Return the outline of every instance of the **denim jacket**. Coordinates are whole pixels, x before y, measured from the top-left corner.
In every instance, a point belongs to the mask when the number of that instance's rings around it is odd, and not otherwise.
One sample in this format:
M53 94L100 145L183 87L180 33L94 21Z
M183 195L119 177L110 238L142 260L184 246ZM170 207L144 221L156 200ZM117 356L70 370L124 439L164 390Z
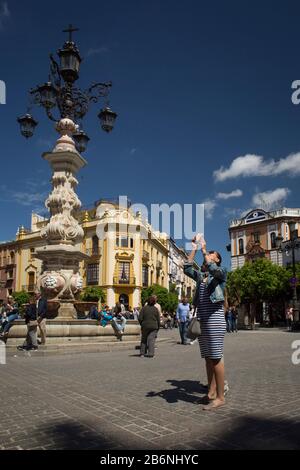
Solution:
M212 263L208 263L208 279L207 284L211 302L215 303L217 302L221 302L225 300L225 291L227 272L225 268L219 266L215 263L211 262ZM199 288L200 284L203 280L204 276L202 272L197 270L193 268L193 263L185 263L184 268L184 273L188 276L196 281L197 283L195 295L193 300L193 304L196 305L198 304L199 292Z

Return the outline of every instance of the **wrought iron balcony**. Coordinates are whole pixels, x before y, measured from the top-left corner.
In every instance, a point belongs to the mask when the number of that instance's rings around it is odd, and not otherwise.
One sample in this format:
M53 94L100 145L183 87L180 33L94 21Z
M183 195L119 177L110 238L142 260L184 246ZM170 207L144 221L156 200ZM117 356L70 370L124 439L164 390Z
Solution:
M6 272L10 270L11 270L16 267L16 264L10 260L9 259L5 267Z
M125 277L127 278L114 277L113 280L114 285L135 285L136 283L136 278L134 277Z
M32 293L37 291L37 284L27 284L29 285L24 285L22 286L22 290Z

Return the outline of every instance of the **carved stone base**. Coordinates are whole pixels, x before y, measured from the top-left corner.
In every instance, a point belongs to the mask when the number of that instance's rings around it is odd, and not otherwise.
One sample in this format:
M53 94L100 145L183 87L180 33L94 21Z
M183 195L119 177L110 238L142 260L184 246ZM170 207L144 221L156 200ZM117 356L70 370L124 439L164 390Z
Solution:
M77 319L77 314L76 310L74 306L74 303L70 302L65 302L61 301L59 310L58 311L58 315L57 319L60 320L70 320Z
M79 272L79 261L88 257L72 245L57 244L59 245L47 245L37 251L35 256L43 261L42 269L42 273L38 280L38 286L42 293L48 300L57 301L61 304L58 313L59 318L63 317L69 319L77 318L76 310L73 305L83 287L83 280Z

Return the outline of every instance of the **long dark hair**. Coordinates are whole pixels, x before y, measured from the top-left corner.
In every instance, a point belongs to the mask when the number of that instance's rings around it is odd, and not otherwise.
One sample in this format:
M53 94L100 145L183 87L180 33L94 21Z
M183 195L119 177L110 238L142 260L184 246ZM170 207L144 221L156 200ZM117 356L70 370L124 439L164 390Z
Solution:
M210 250L209 253L210 254L216 254L219 259L220 260L216 263L219 267L221 265L222 261L222 257L220 253L218 251L214 250Z

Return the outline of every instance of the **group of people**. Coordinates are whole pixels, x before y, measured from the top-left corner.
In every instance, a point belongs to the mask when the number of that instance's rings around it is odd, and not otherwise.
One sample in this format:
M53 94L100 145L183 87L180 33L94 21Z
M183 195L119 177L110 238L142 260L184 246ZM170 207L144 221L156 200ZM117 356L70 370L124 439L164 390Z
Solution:
M29 304L25 305L24 317L27 328L27 333L23 345L17 347L20 350L38 350L38 328L40 332L40 344L45 344L46 340L46 326L47 304L47 300L40 295L42 294L36 294L30 298ZM1 323L0 334L0 339L6 343L9 332L15 321L20 318L20 313L18 304L14 300L12 296L9 296L7 301L2 306L0 312L0 319Z
M102 306L101 310L98 310L96 306L93 305L87 318L99 321L100 325L104 327L110 323L117 335L117 338L121 341L125 331L125 327L127 322L125 306L121 303L117 303L115 307L111 308L107 305Z
M7 302L4 302L0 310L0 336L2 340L2 341L6 342L10 328L11 328L15 320L19 318L19 309L17 304L14 300L12 296L8 296Z
M234 306L228 306L230 307L226 308L225 316L227 332L230 333L236 332L238 331L237 329L238 313L237 308Z

